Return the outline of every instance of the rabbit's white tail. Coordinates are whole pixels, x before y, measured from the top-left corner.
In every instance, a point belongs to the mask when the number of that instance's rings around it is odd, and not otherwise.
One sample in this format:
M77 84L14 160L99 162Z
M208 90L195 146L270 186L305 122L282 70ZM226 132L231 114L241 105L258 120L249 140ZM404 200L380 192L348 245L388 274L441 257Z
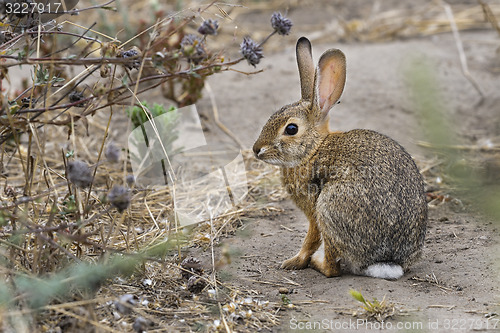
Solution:
M378 278L394 280L398 279L404 275L403 268L399 265L392 263L376 263L369 266L363 271L364 275L376 278Z

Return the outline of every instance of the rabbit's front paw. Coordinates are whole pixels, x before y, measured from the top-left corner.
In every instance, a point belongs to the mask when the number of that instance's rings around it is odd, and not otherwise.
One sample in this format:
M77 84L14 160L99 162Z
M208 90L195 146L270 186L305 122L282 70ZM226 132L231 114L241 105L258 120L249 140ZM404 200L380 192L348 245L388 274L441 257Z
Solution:
M310 257L306 257L302 256L300 253L289 259L284 261L281 266L282 269L293 270L303 269L307 267L308 266L310 261Z

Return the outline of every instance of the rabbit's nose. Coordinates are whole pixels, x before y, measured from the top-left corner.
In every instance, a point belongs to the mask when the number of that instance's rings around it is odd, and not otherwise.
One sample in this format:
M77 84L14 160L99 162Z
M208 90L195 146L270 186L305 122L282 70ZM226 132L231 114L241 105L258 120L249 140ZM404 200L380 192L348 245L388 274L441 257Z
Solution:
M259 155L263 153L267 149L261 145L257 143L255 143L253 147L253 151L256 157L259 158Z
M261 150L261 147L260 147L256 145L253 146L253 151L256 157L258 157L259 154Z

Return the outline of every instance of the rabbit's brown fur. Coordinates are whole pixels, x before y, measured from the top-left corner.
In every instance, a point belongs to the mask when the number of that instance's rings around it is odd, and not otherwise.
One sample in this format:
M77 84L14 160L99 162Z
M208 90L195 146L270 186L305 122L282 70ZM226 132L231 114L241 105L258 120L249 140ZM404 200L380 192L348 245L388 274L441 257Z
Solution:
M370 130L354 130L343 133L329 131L327 113L340 97L345 79L345 57L339 50L327 50L320 60L317 72L314 76L309 40L302 38L297 42L297 53L303 98L298 102L283 107L269 118L253 148L257 157L265 161L282 166L282 181L294 202L305 214L309 221L309 229L301 249L297 255L283 263L282 267L286 269L301 269L310 265L328 277L340 275L340 260L344 261L353 273L362 275L369 266L382 263L398 265L405 271L420 256L426 231L427 211L423 180L412 158L398 143L386 136ZM319 260L312 256L323 242L325 249L325 260ZM289 135L287 131L290 124L298 128L296 133Z

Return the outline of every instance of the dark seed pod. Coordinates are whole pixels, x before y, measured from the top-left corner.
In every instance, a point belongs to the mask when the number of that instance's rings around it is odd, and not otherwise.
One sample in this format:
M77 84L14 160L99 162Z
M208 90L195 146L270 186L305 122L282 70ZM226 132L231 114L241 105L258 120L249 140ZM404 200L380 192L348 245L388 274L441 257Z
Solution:
M205 44L201 37L191 34L186 34L182 40L180 45L182 54L191 62L195 64L199 64L202 61L208 57L207 53L205 49Z
M68 180L76 186L81 188L85 188L89 187L92 181L92 175L91 168L84 162L77 160L68 163L67 167L67 171L66 173Z
M105 152L105 156L108 161L112 163L116 163L119 162L120 158L120 154L121 152L120 148L113 144L114 143L109 143L106 148Z
M203 35L216 35L217 33L218 25L218 21L216 20L208 19L204 21L203 22L199 28L198 27L198 32Z
M251 65L255 67L260 61L261 58L263 58L262 49L258 44L249 37L245 37L243 41L240 45L240 51L243 56L248 62Z
M291 20L287 18L285 18L280 12L276 12L272 14L271 21L272 28L279 34L282 35L288 35L293 24Z
M192 257L190 257L183 260L180 266L184 269L182 271L181 269L181 274L184 279L188 279L193 276L192 272L198 275L202 275L203 273L203 267L199 259Z
M132 174L130 174L126 176L126 182L129 187L131 187L135 182L135 176Z
M115 207L117 208L119 212L121 212L125 210L130 204L131 199L130 196L129 190L125 187L118 185L114 185L112 189L109 192L107 196L107 200Z
M70 102L73 103L83 100L85 98L82 92L76 91L72 91L68 96ZM84 107L85 105L86 104L82 102L74 106L79 107Z
M141 56L141 52L140 51L137 47L134 47L126 51L122 51L118 53L118 57L120 57L125 59L132 58L137 58ZM139 59L131 61L125 64L125 67L129 69L139 69L141 64Z
M206 286L207 284L205 280L201 277L195 276L191 276L188 281L187 283L187 287L188 291L189 291L196 294L196 293L200 293Z

